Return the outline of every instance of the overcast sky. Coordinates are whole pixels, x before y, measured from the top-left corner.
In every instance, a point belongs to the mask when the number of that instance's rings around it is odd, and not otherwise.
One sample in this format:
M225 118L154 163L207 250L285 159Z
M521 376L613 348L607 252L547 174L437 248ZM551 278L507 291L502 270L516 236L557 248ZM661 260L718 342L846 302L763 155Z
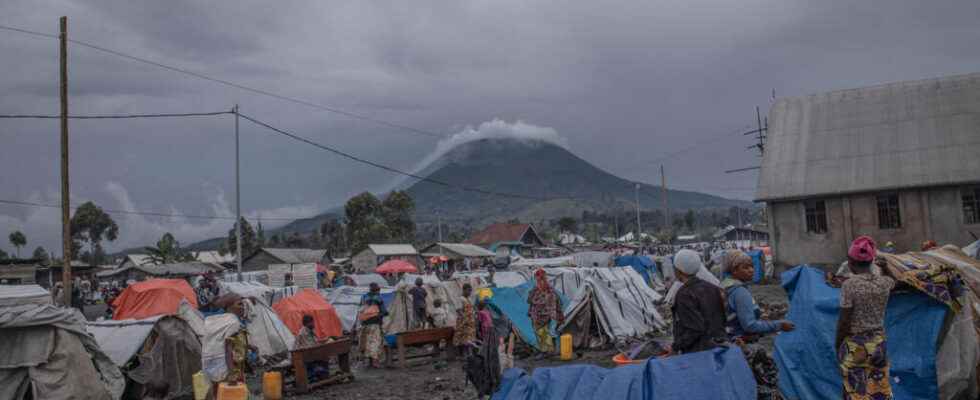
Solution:
M890 82L980 71L979 1L795 1L791 0L573 1L494 0L490 1L86 1L8 0L0 3L0 24L56 34L59 16L68 15L71 38L239 83L443 135L480 133L487 125L495 131L544 132L595 165L626 178L658 183L658 158L691 148L665 161L669 186L750 200L756 173L724 174L723 170L758 165L758 156L744 148L752 142L737 133L754 127L757 104L767 113L771 95L792 96ZM196 214L234 214L233 118L223 116L188 119L71 122L71 183L74 203L92 199L105 208ZM386 164L410 170L437 149L439 140L235 89L76 46L70 46L70 106L71 114L224 111L239 103L243 112L313 139ZM242 205L247 215L269 218L312 215L364 190L383 190L395 177L242 123ZM0 120L0 199L59 203L59 141L57 120ZM57 41L0 30L0 113L58 113ZM180 220L118 215L123 237L109 249L147 244L171 230L184 244L227 231L231 221ZM31 248L59 248L59 210L0 205L0 248L13 251L5 239L11 230L24 230Z

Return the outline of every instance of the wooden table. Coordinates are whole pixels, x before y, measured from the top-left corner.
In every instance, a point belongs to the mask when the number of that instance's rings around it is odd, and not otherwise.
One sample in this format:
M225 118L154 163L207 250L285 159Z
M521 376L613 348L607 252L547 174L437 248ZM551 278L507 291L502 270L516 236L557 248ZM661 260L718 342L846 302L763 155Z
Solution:
M295 391L299 393L305 393L315 388L333 383L343 379L353 379L350 367L350 354L352 346L352 341L348 338L344 338L333 342L320 344L315 346L291 351L291 356L295 379ZM339 375L332 377L310 384L307 375L306 363L314 361L328 361L334 357L338 359L338 363L340 371Z
M452 340L454 333L454 328L450 327L437 328L409 331L401 333L396 336L396 346L398 354L398 364L399 368L406 368L408 359L438 356L444 354L447 360L451 360L454 356L454 350L452 344ZM430 353L408 356L405 351L409 347L419 347L431 344L435 346L435 351ZM386 347L386 363L389 367L392 362L392 355L393 349Z

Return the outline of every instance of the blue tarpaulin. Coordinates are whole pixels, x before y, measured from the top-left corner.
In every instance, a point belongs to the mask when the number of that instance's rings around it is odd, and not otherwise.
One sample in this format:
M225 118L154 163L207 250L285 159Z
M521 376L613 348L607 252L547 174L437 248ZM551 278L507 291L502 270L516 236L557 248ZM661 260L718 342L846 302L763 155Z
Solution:
M652 359L641 365L633 365L610 369L589 365L574 365L550 368L536 368L530 376L524 370L515 368L504 372L499 390L493 395L492 400L719 400L755 400L757 395L754 378L742 352L736 346L660 359Z
M538 341L528 314L529 308L527 301L528 295L533 286L533 282L528 282L519 286L509 288L499 287L492 289L493 295L486 303L498 313L506 317L517 330L523 341L534 348L538 348ZM567 300L559 294L560 299L563 307L567 304ZM556 323L552 322L552 332L555 328Z
M618 257L615 258L614 262L617 267L623 267L627 266L631 267L645 279L643 280L649 284L652 282L650 274L652 273L656 273L657 267L655 262L650 257L646 256L627 255Z
M764 253L760 250L753 250L746 253L752 260L754 268L753 283L760 283L764 277L765 271L765 266L763 262Z
M788 317L796 326L795 331L777 335L774 356L779 372L779 386L786 399L840 399L842 383L834 347L835 333L839 310L839 290L826 284L822 271L805 265L782 273L782 284L791 298ZM936 355L938 339L947 309L944 305L918 292L892 294L886 312L887 351L891 362L892 389L895 399L938 399L938 389L936 369Z

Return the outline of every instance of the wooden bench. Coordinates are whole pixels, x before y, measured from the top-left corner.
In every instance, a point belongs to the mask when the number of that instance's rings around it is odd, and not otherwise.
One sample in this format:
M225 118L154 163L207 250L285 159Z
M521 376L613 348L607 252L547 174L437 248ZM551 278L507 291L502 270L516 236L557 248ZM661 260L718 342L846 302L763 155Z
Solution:
M408 359L439 356L443 354L447 360L452 360L455 355L452 343L454 332L454 328L450 327L437 328L409 331L401 333L396 336L396 346L398 354L398 364L399 368L406 368ZM434 352L409 356L406 353L406 349L410 347L422 347L430 344L435 346ZM386 346L386 364L390 367L392 363L392 353L396 350Z
M315 388L353 378L350 367L350 354L353 342L347 337L333 342L320 344L315 346L291 351L292 365L295 378L295 392L305 393ZM332 358L337 358L340 372L326 379L310 384L305 363L315 361L328 361Z

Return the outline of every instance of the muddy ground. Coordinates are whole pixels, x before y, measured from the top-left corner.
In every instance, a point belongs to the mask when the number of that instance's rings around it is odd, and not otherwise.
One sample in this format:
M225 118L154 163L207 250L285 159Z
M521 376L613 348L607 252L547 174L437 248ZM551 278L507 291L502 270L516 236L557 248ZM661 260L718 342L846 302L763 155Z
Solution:
M412 400L475 399L477 394L472 386L466 384L460 361L450 362L446 368L436 370L434 362L418 361L405 370L399 369L368 370L359 365L355 366L353 382L322 388L304 395L286 396L290 399L363 399L376 400L399 399ZM519 359L515 361L516 367L531 371L535 368L566 365L577 363L587 363L609 368L614 366L610 358L617 352L614 348L580 353L578 358L573 361ZM757 285L749 288L764 311L773 314L768 318L782 318L788 308L786 294L779 285ZM771 347L772 339L768 338L762 342Z

